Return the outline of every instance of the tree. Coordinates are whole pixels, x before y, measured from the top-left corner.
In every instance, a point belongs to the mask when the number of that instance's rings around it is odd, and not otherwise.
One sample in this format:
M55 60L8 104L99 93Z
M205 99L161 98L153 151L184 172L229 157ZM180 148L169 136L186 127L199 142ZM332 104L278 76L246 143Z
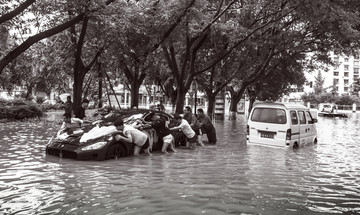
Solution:
M4 23L7 28L11 28L13 26L17 23L22 23L27 19L22 16L27 9L29 13L39 16L31 21L35 22L27 25L39 26L39 23L43 23L41 19L43 19L45 14L47 18L51 17L52 19L46 21L47 25L50 23L48 30L41 29L42 31L31 36L30 36L23 42L19 45L15 45L13 49L5 54L0 61L0 74L9 63L33 45L38 42L46 38L48 38L61 32L78 23L83 20L86 15L99 9L100 8L104 8L102 4L94 6L95 10L83 10L78 13L72 16L66 16L63 12L59 12L59 8L66 8L67 4L67 0L61 1L47 1L37 2L34 0L27 0L21 4L14 4L2 3L2 7L7 8L4 10L9 12L1 14L0 19L0 24L3 25ZM116 0L106 0L105 5L107 5ZM28 27L24 30L28 30Z
M348 8L348 5L331 1L273 1L266 4L257 3L257 7L260 8L264 15L250 16L249 19L257 20L252 17L267 17L263 20L270 20L274 23L256 35L258 39L253 42L261 47L266 44L274 50L270 60L267 62L262 57L264 67L258 70L253 68L251 72L241 72L244 74L255 74L256 70L259 78L250 78L256 76L250 75L240 76L237 83L239 84L237 94L232 97L232 102L230 106L230 113L236 113L236 106L246 87L258 81L268 73L273 71L266 69L270 66L274 65L273 59L281 58L281 54L289 51L293 53L313 53L312 60L315 61L329 62L328 52L335 50L343 52L349 51L353 48L358 47L359 43L355 38L359 38L359 31L355 28L359 24L355 10ZM346 16L338 17L339 12L346 14ZM354 7L355 3L358 7L358 3L351 1ZM316 13L319 9L320 13ZM305 60L305 54L303 59Z
M335 98L335 103L338 105L350 105L354 104L354 103L358 105L360 104L360 100L358 96L353 95L349 95L345 94L346 95L342 95Z
M360 88L360 79L358 78L359 79L355 79L351 86L350 94L352 95L359 96Z
M225 5L224 6L224 1L220 1L215 5L216 11L212 10L212 5L205 2L198 2L196 6L196 10L193 10L187 14L187 16L181 26L179 26L178 31L161 46L168 66L171 71L174 78L176 91L176 107L175 112L180 113L182 112L186 95L195 77L210 69L228 55L226 51L230 52L242 42L241 40L238 44L235 44L227 50L222 49L223 54L219 57L210 61L204 68L200 68L201 62L200 53L209 51L205 45L211 36L211 32L214 26L218 24L221 17L228 11L230 7L238 2L234 0Z
M226 88L227 84L229 84L233 77L228 75L225 73L219 74L219 72L223 71L224 73L224 70L220 69L218 69L214 66L209 72L205 72L195 79L199 85L201 91L205 92L206 96L208 100L208 104L207 115L211 117L213 116L215 107L216 97L220 92Z
M308 93L310 94L305 94L302 96L302 100L305 102L309 102L309 103L318 105L320 103L335 103L338 105L351 105L355 103L358 104L360 104L360 100L357 96L351 95L347 95L347 94L339 96L338 95L334 95L330 93L324 93L320 94Z
M284 95L286 95L293 91L294 87L300 88L305 82L305 77L303 71L305 65L300 61L294 56L288 56L288 58L282 56L279 66L276 68L270 68L273 72L269 73L257 82L252 85L248 88L248 96L250 101L249 110L252 108L252 105L256 99L262 101L276 101ZM301 55L296 57L298 58L302 58Z
M131 108L138 106L139 96L139 88L148 74L153 74L157 70L154 66L154 59L158 58L154 56L154 52L171 34L176 28L194 4L196 0L192 0L184 3L177 1L164 2L158 1L146 1L142 2L134 1L129 1L124 5L116 9L119 10L124 6L126 11L115 16L116 22L114 23L118 37L113 39L115 46L113 53L117 58L117 67L120 68L126 79L131 93Z
M314 93L316 94L320 94L324 92L324 86L323 88L325 78L323 78L321 71L319 71L317 76L315 77L314 88Z
M296 34L288 29L292 29L294 24L298 19L289 15L293 12L294 8L290 6L285 2L268 1L260 1L247 5L245 4L247 10L243 10L244 13L240 15L236 21L241 29L245 30L246 33L240 37L240 41L235 44L242 44L237 46L236 45L238 57L237 63L239 64L236 78L227 89L229 90L231 97L231 102L230 106L231 118L236 115L237 105L248 86L258 81L273 70L267 69L270 65L273 69L282 53L297 47L292 38L292 36ZM272 62L274 58L276 61Z
M34 91L46 92L48 96L53 89L64 92L64 86L68 85L67 81L69 76L57 68L57 65L61 64L53 54L56 52L56 48L52 47L52 44L40 42L29 48L29 52L25 52L12 62L8 68L4 73L0 75L0 80L4 89L10 92L17 86L24 86L27 88L27 92L24 97L28 100Z
M209 39L204 42L203 49L199 50L198 55L197 64L200 69L196 72L197 76L194 77L199 85L201 91L205 92L208 103L207 115L211 117L214 113L216 97L219 93L225 89L227 85L231 82L236 75L238 69L243 66L241 63L240 54L237 53L233 45L233 49L227 49L229 45L232 41L236 41L238 34L238 32L229 33L228 31L232 28L233 23L229 22L225 22L217 25L212 28L209 34ZM229 14L225 14L226 17Z

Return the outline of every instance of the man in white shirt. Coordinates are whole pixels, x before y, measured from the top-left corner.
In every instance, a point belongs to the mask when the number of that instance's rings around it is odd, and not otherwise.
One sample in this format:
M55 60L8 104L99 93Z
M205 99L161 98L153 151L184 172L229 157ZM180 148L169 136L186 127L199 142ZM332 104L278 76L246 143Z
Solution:
M189 123L178 114L175 114L174 116L174 120L176 120L180 124L177 126L170 128L170 130L180 130L187 137L186 146L192 148L196 148L197 139L197 135L193 129L191 127Z
M124 125L122 119L117 119L114 123L115 127L116 125L117 130L123 131L123 133L125 137L121 135L116 135L116 140L121 140L130 143L134 143L135 145L134 151L134 155L139 155L141 149L144 149L145 154L150 155L151 155L150 150L149 138L146 134L134 127L130 125Z

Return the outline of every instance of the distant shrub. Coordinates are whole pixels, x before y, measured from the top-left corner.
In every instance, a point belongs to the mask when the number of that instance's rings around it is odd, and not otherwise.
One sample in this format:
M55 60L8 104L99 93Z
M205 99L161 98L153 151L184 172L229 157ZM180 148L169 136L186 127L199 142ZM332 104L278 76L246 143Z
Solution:
M26 105L28 102L25 101L20 99L10 100L8 100L0 99L0 107L5 106L21 105Z
M320 94L308 93L310 94L306 94L302 95L302 99L306 104L306 102L310 102L311 104L328 103L334 103L338 105L351 105L355 103L355 104L359 105L360 103L360 99L358 96L352 95L343 94L345 95L339 95L328 93L324 93Z
M55 104L46 104L44 103L40 105L40 107L44 113L45 112L51 110L63 110L64 108L64 104L59 103Z
M43 114L43 113L39 107L37 107L35 103L23 101L24 100L2 100L1 98L0 103L0 120L4 121L4 119L9 121L20 120L31 118L38 118L44 115Z

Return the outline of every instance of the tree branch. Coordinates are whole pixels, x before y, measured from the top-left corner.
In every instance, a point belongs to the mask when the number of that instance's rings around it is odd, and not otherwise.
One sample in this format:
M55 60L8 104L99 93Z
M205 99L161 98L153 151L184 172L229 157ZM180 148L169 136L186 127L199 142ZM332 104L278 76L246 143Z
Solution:
M241 39L237 42L231 47L222 55L217 59L215 60L208 66L203 69L200 70L196 73L201 73L210 69L210 68L218 63L229 55L235 48L239 46L247 40L258 31L275 22L286 16L292 12L294 10L292 10L287 13L282 15L283 16L278 17L275 19L268 21L268 22L261 25L254 29L246 36L242 39Z
M13 60L18 56L25 51L34 44L39 41L43 39L54 35L74 25L82 20L85 14L86 13L81 13L72 19L62 24L50 29L30 37L20 45L6 55L4 58L0 60L0 74L1 74L4 68Z
M34 44L45 38L47 38L57 34L80 22L86 14L84 11L70 20L62 24L58 25L43 32L42 32L30 37L26 40L20 45L13 50L11 51L4 57L0 60L0 74L1 74L3 70L9 63ZM5 22L9 18L11 19L20 13L24 10L30 5L34 3L37 0L27 0L27 1L18 7L18 9L14 10L12 15L5 15L0 18L4 20ZM105 5L109 5L111 3L115 1L116 0L106 0ZM1 21L0 24L2 23Z
M188 6L187 6L176 20L165 33L164 33L159 42L155 43L152 48L152 49L146 51L143 55L143 56L147 56L149 52L150 53L156 50L170 35L173 31L175 29L185 16L190 8L193 6L196 0L191 0L191 1Z
M0 17L0 24L1 24L9 20L10 20L18 15L26 9L36 1L37 0L26 0L24 3L20 4L17 8L10 12L5 14Z

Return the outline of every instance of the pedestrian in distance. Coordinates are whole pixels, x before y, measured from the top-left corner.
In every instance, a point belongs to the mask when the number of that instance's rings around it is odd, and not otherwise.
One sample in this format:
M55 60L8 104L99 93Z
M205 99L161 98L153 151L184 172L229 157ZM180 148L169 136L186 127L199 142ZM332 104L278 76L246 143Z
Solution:
M209 144L216 144L217 140L216 134L216 130L210 118L210 117L203 113L205 112L201 108L197 110L198 115L198 119L201 125L201 128L203 132L203 134L206 134L208 138Z
M72 104L73 104L71 100L71 96L67 96L67 101L65 103L64 107L65 113L63 115L65 118L65 122L69 122L71 121L72 113Z
M116 129L123 132L124 136L123 136L119 134L115 136L116 140L120 141L118 140L124 141L128 143L135 143L134 154L136 156L140 154L141 149L143 149L146 155L151 155L150 150L150 146L149 139L148 135L134 127L130 125L124 125L123 120L119 118L114 123L114 127L115 125Z

